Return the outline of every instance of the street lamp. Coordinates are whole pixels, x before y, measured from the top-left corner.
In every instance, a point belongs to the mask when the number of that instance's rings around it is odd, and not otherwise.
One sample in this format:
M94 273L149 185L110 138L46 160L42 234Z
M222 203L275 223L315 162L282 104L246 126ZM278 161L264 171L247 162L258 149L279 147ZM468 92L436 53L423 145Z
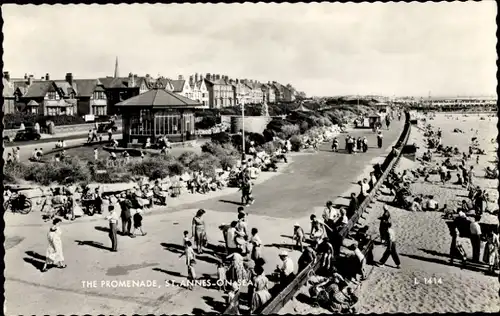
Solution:
M244 114L245 110L245 101L243 97L241 103L242 122L242 162L246 160L245 153L246 153L245 148L245 142L246 144L245 137L245 118Z

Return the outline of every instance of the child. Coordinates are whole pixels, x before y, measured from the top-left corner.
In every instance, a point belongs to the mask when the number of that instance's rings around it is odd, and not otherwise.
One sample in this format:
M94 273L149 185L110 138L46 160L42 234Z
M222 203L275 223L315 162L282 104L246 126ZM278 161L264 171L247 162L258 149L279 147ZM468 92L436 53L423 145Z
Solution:
M219 291L221 291L225 289L225 284L227 279L226 276L226 269L224 265L223 261L219 261L217 267L217 286Z
M194 266L196 262L195 261L195 253L192 247L192 245L191 241L187 241L186 244L185 252L180 255L179 259L181 259L184 255L186 258L186 264L188 272L188 284L189 282L188 288L189 290L193 290L193 282L196 278L196 274Z
M183 232L184 237L183 238L183 243L184 247L187 247L187 242L191 242L191 240L189 236L188 237L189 233L187 230Z
M296 246L300 249L301 253L303 250L303 243L305 240L305 235L303 230L297 222L294 226L294 231L293 240L297 241L296 242Z
M232 283L231 289L228 293L227 302L227 304L230 304L234 299L236 295L236 294L239 290L239 286L237 282L236 281Z
M142 214L141 216L142 210L140 209L138 209L136 213L133 216L133 222L134 226L132 232L132 236L136 237L135 236L134 231L135 233L135 229L139 229L142 234L142 236L144 236L148 233L143 232L142 225Z

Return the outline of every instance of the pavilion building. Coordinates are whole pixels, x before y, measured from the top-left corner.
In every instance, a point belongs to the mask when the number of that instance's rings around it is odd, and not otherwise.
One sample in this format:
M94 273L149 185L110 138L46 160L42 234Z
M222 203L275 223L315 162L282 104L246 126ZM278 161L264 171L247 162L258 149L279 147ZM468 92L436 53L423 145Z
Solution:
M123 125L123 141L126 147L132 147L144 144L149 137L153 144L161 136L167 136L169 140L173 142L191 140L195 138L195 127L194 110L202 106L199 102L190 99L168 90L165 90L161 82L158 81L150 84L150 90L141 94L118 103L115 106L122 115Z

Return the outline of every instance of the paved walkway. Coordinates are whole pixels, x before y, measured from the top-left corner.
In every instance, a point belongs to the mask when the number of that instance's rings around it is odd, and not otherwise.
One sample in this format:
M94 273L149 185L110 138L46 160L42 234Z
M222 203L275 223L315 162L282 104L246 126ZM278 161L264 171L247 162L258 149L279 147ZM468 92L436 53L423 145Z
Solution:
M46 246L46 235L48 226L7 226L5 230L7 252L5 257L6 314L32 314L42 312L48 314L98 314L144 314L149 313L198 314L223 310L223 295L216 290L198 287L192 292L178 286L166 286L165 280L183 281L186 273L183 259L179 259L179 246L182 240L182 230L189 230L192 217L200 206L208 211L205 219L210 243L219 244L223 241L217 224L234 220L239 194L233 190L230 195L214 197L194 203L179 205L145 216L144 226L149 235L132 239L128 237L119 237L119 253L110 253L105 220L92 222L84 221L62 226L65 256L68 267L64 270L55 269L43 274L36 269L43 263ZM308 214L321 207L327 199L335 200L344 193L361 174L366 164L372 163L374 158L385 154L401 133L403 122L395 122L390 130L385 132L384 149L370 148L367 154L350 155L328 152L329 144L323 144L317 154L296 155L288 168L265 182L256 185L254 189L256 203L248 209L250 227L258 227L265 246L263 253L267 260L266 271L270 272L276 267L278 251L289 248L294 223L298 222L308 229ZM214 252L198 257L197 274L205 278L215 275ZM139 280L157 283L145 288L111 288L100 282L114 280ZM375 144L374 135L369 131L355 131L353 135L368 133L369 145ZM300 253L292 250L291 256L295 261ZM27 294L31 303L26 305Z

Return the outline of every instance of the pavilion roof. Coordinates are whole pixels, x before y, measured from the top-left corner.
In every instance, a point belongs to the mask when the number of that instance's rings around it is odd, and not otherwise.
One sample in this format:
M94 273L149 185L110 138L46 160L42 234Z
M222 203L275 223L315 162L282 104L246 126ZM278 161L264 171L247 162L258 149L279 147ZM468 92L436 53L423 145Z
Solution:
M116 104L116 106L121 107L142 107L165 108L174 108L193 107L200 106L200 103L178 94L164 89L151 89L151 90L136 96L123 101Z

